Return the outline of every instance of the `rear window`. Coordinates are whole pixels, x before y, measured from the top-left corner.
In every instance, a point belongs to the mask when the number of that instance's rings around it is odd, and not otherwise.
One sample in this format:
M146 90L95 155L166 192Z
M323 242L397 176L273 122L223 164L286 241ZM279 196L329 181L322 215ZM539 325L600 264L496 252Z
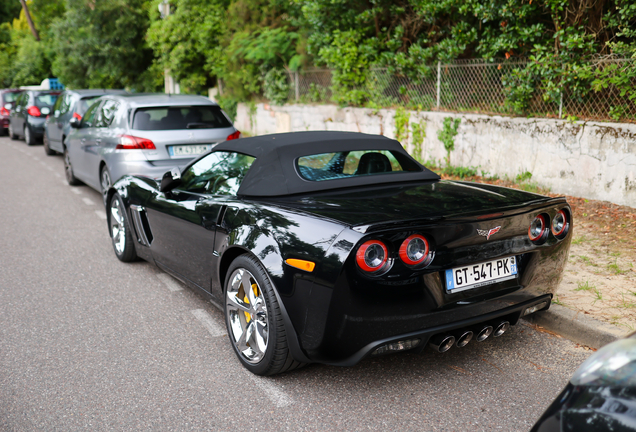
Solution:
M83 98L79 101L77 109L78 114L83 115L88 109L95 101L97 98L101 96L102 95L95 95L97 96L85 97Z
M311 155L298 158L297 165L300 176L306 180L313 181L320 181L372 175L422 171L420 167L411 160L400 153L387 150L363 150L361 151L346 151Z
M59 93L49 93L47 94L40 94L35 96L35 105L39 107L43 107L45 106L52 107L55 103L59 95Z
M137 110L134 116L132 128L138 130L170 130L189 129L212 128L226 128L232 126L219 107L215 106L191 106L187 107L164 107L142 108Z
M4 103L8 103L15 102L15 101L19 96L22 92L4 92L3 95Z

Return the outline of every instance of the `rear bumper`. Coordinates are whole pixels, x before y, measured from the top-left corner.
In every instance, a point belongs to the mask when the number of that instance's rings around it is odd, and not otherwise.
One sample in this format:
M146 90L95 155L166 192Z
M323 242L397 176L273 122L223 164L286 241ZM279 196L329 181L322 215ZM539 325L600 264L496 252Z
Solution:
M424 330L420 331L405 333L374 341L366 345L353 354L339 361L325 361L326 364L341 366L352 366L356 364L364 358L370 355L377 349L383 346L394 342L419 339L419 343L411 351L415 351L419 352L423 350L433 336L440 334L451 334L457 331L475 328L486 325L496 326L497 322L507 321L512 325L516 324L523 313L527 308L544 303L547 304L539 310L547 310L551 303L552 295L545 295L540 297L489 313L458 321L451 323L428 328Z

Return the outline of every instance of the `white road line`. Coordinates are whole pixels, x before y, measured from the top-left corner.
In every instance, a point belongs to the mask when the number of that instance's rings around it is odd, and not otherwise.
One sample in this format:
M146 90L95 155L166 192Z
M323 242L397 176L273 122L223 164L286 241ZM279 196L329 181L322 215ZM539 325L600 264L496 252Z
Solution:
M294 402L292 398L274 384L267 378L260 377L253 374L249 372L245 372L255 383L278 408L282 408L290 405Z
M83 200L83 202L87 205L92 205L96 204L90 199L85 197L81 199Z
M39 160L41 159L36 156L32 156L33 159L37 161L41 161Z
M61 183L66 186L68 187L69 186L67 181L65 180L61 180ZM74 190L73 188L72 190Z
M173 292L181 291L183 289L179 282L178 282L173 278L169 275L165 273L159 273L156 275L159 280L164 283L169 290Z
M50 166L45 164L45 168L50 171L53 171L53 168Z
M54 173L55 176L59 178L60 178L62 177L60 173L58 172Z
M215 322L208 312L203 309L197 309L195 310L191 310L191 312L201 323L211 335L211 336L216 337L225 336L226 334L225 329Z
M96 210L95 213L100 219L105 220L107 219L107 216L105 212L101 210Z
M79 195L83 193L82 192L80 189L76 188L71 188L71 191L74 193Z

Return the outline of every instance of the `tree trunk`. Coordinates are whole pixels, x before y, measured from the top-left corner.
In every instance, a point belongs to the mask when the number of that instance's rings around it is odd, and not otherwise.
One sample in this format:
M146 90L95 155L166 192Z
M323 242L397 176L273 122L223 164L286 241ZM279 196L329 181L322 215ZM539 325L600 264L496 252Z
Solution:
M36 28L33 22L30 14L25 0L20 0L21 4L26 16L28 23L33 35L37 41L40 41L40 38Z

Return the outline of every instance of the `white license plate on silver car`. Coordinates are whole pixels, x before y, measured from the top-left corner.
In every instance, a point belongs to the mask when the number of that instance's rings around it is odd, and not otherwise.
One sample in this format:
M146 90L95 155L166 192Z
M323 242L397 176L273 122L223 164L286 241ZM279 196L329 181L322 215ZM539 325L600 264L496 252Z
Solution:
M445 271L446 281L446 290L450 293L455 293L461 291L508 280L515 278L517 274L517 267L515 257L504 258L483 263L450 269Z
M188 145L172 146L168 147L169 153L172 156L179 156L198 155L207 152L210 148L210 144L204 144L202 145Z

